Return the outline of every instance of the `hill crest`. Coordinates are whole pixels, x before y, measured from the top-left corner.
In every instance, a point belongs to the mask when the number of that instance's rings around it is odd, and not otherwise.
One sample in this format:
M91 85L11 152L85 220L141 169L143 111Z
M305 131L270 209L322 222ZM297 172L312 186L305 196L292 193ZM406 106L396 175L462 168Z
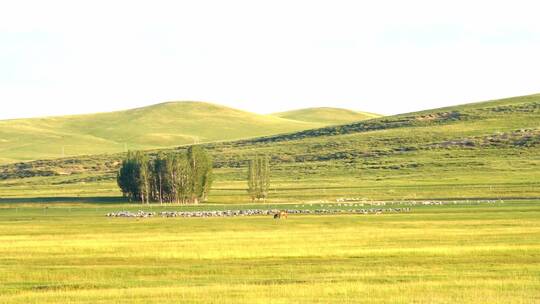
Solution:
M53 158L91 154L114 153L132 149L141 150L172 147L195 143L242 139L279 134L322 127L330 124L325 121L306 121L283 118L272 115L257 114L228 107L213 103L197 101L169 101L148 106L113 112L5 120L0 121L0 163Z
M277 117L299 121L323 123L329 125L334 125L350 123L357 121L381 117L381 115L372 113L355 111L347 109L332 107L313 107L309 108L305 108L270 114Z

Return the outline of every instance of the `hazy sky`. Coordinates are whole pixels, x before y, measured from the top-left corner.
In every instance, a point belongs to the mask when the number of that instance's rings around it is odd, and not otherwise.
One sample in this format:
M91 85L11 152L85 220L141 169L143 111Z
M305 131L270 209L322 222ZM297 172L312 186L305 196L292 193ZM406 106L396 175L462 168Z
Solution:
M0 0L0 118L7 118L117 110L174 100L197 100L213 102L260 113L315 106L333 106L390 114L481 100L540 92L540 6L533 1L382 1L296 0L200 1L113 1L52 1Z

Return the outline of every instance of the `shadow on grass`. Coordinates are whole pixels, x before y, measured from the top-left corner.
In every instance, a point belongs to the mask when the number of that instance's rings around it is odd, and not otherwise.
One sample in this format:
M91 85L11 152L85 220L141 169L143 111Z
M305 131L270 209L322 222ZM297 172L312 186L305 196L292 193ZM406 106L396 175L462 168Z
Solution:
M81 203L104 204L113 204L130 203L127 199L120 197L26 197L24 198L0 198L0 203Z

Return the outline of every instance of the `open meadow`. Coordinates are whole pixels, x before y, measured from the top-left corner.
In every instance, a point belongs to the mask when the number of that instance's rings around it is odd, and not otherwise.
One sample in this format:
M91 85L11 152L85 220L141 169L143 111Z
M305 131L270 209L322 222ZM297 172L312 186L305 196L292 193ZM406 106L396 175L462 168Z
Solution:
M0 24L0 304L540 304L540 1L349 1L186 1L109 1L1 1Z
M540 98L539 94L373 119L342 125L249 139L208 143L201 145L213 158L213 182L207 202L190 206L130 203L122 197L116 179L124 153L88 155L23 162L8 162L0 166L0 303L398 303L540 303ZM397 208L411 208L409 212L390 212L362 214L290 214L288 219L273 220L271 215L203 218L118 218L105 216L109 212L143 210L148 212L247 209L328 209L367 208L376 201L385 201ZM269 156L271 182L266 203L251 203L247 190L248 159L260 154ZM183 152L188 146L148 151L150 158L160 153ZM414 204L415 201L445 201L441 204ZM312 119L301 112L301 119Z
M221 218L107 218L104 213L121 210L156 210L201 209L215 210L232 207L216 205L196 207L119 205L113 204L56 204L47 206L36 204L3 204L0 212L0 303L214 303L540 303L540 205L538 201L523 201L497 201L493 203L464 203L429 206L413 206L409 213L373 215L291 215L285 220L274 220L268 216ZM235 205L239 209L254 207Z

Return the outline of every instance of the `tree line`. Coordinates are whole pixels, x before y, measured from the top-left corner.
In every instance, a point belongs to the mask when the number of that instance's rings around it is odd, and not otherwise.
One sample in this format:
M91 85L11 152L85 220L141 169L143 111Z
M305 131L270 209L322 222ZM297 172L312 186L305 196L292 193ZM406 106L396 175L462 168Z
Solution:
M213 181L213 161L209 154L199 146L191 146L184 152L161 153L152 158L142 152L129 152L123 161L117 174L117 183L123 194L130 201L139 201L143 203L157 202L162 203L195 204L206 201ZM269 158L264 155L258 155L248 161L248 170L247 174L248 194L252 201L259 200L264 200L268 197L270 182Z
M158 155L152 159L142 152L128 152L127 157L123 161L117 176L117 182L124 196L132 201L169 203L195 204L207 200L212 181L212 159L200 146L193 146L188 148L186 152L177 152Z

